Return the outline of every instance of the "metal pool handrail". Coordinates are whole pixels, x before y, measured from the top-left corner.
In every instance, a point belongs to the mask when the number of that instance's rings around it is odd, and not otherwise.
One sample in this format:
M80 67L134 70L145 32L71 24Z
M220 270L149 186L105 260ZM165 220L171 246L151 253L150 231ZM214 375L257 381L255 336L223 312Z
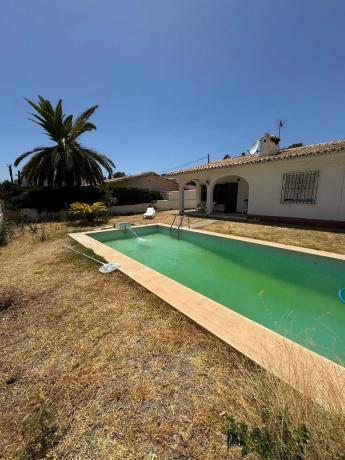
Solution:
M180 220L179 225L177 227L177 236L179 240L179 232L183 222L185 216L184 214L179 217L181 217ZM172 237L172 232L173 226L175 222L176 218L179 214L175 214L172 222L170 226L170 234ZM189 216L187 216L188 220L188 228L190 228L190 225Z
M172 229L175 222L176 218L178 214L175 214L172 222L170 226L170 235L172 235Z

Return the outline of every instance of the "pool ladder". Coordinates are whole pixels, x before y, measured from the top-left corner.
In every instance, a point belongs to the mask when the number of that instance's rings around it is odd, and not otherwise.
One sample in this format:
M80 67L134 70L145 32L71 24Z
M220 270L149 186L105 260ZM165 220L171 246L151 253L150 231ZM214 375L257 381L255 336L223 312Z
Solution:
M176 229L177 231L176 235L178 238L179 240L179 235L180 229L183 223L185 217L184 213L183 215L175 214L172 222L170 226L170 235L173 236L174 236L174 234L173 230ZM176 226L178 227L174 227L174 224L178 216L180 216L180 220L178 225ZM190 225L189 216L187 216L188 228L190 228Z

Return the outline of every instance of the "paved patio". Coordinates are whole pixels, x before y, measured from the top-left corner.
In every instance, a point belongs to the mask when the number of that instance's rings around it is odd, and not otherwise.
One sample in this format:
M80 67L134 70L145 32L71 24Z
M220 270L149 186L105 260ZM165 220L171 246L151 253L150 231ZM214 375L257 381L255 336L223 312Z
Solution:
M246 214L238 213L229 213L215 212L208 215L204 211L192 210L190 211L185 211L184 215L192 217L198 217L217 220L227 220L246 221L248 220Z

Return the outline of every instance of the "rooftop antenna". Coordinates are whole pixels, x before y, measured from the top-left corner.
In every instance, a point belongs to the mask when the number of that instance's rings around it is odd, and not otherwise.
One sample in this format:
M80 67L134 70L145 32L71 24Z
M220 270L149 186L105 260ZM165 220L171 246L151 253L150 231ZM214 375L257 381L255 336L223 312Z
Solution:
M280 140L281 129L284 127L285 123L281 118L278 123L278 136Z

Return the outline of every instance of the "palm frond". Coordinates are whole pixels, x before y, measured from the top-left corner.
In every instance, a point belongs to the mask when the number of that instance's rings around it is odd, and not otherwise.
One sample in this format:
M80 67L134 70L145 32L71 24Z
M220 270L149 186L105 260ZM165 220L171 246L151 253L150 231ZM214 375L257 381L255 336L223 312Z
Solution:
M75 185L90 184L95 185L103 181L103 169L111 174L116 166L110 159L94 150L86 148L80 144L76 140L82 133L96 129L95 125L88 120L98 107L96 104L85 111L74 121L72 115L63 114L62 100L58 101L55 107L45 98L38 96L38 103L25 99L35 110L30 119L43 128L45 134L55 141L55 145L51 147L38 147L22 154L15 160L15 166L19 165L24 158L33 155L22 169L22 173L29 183L40 185L46 184L51 185Z
M39 147L35 148L22 154L18 157L16 159L14 163L14 166L17 167L22 160L28 156L34 153L37 153L45 149L45 147Z
M96 126L94 124L87 121L90 117L96 110L99 106L95 105L86 110L80 115L77 117L72 127L70 132L70 136L74 139L78 137L83 133L87 131L91 131L96 129Z
M104 155L100 153L93 149L87 148L86 148L78 143L75 144L78 144L79 148L86 152L91 157L99 163L100 163L103 168L109 173L112 173L113 171L116 167L112 160L108 158Z
M95 105L87 109L81 114L77 117L77 121L79 119L82 119L86 121L98 108L99 106L97 105Z
M64 125L63 121L65 116L62 110L62 100L59 100L57 104L55 110L49 100L44 99L42 96L39 96L39 101L40 102L36 103L28 99L25 100L35 109L37 113L29 113L33 118L29 119L42 127L47 135L53 140L58 142L60 138L64 137L65 133Z
M47 169L42 168L42 165L49 155L51 149L47 148L33 156L23 168L22 171L22 176L26 179L29 184L38 185L43 185L46 180L48 176ZM45 177L45 179L42 178Z
M67 132L69 133L71 128L73 124L73 115L68 115L70 116L66 116L66 118L64 120L64 124L66 131Z

